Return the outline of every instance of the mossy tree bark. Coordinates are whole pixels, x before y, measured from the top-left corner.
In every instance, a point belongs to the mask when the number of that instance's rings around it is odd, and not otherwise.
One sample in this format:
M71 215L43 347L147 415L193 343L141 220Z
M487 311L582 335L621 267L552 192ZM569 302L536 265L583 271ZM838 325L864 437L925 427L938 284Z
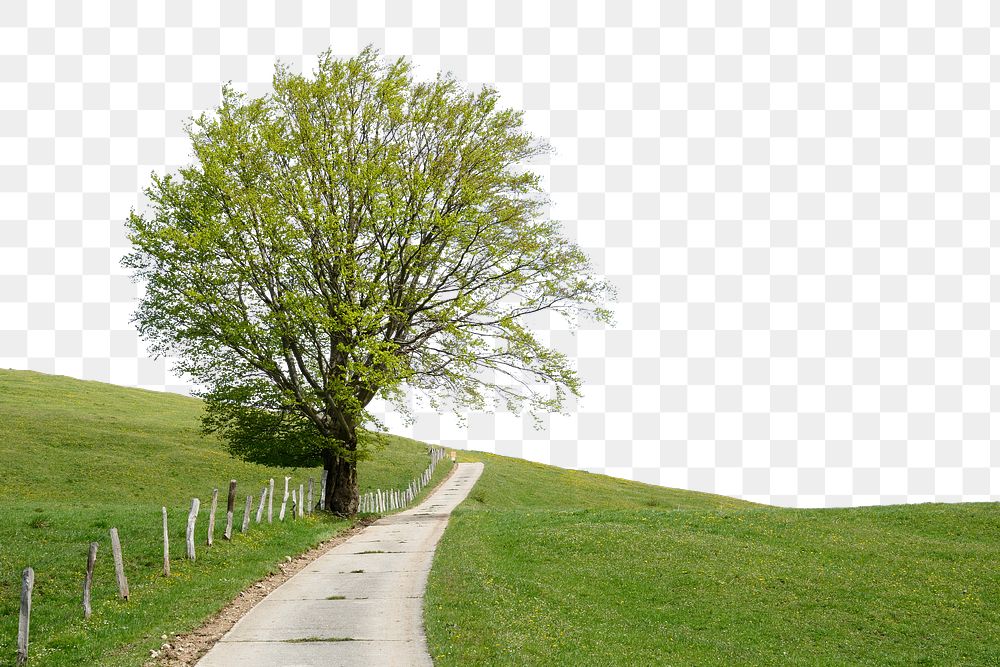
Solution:
M340 516L352 516L357 513L360 499L357 477L357 437L356 428L348 427L337 432L337 440L342 443L343 449L340 453L330 450L324 451L324 473L326 477L326 496L323 500L323 507Z

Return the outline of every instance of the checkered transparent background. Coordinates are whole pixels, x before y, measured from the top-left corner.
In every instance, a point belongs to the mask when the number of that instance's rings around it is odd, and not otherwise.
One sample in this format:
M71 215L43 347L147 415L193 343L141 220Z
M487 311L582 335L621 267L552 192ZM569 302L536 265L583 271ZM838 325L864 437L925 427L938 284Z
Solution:
M573 337L556 320L538 320L549 341L578 360L586 395L535 431L530 419L507 414L470 414L466 425L421 410L412 429L387 414L392 429L415 437L659 483L793 506L1000 499L1000 448L997 442L997 264L994 190L996 23L988 1L648 2L406 0L321 3L4 0L0 10L0 365L183 392L166 362L149 359L129 322L137 291L117 262L127 248L122 223L152 171L173 170L189 158L181 121L217 103L222 80L255 94L267 92L275 58L312 69L315 54L329 46L346 57L372 42L390 56L409 55L425 77L444 69L473 84L494 83L509 106L526 109L526 123L558 150L540 169L553 196L552 212L620 289L615 329L586 328Z

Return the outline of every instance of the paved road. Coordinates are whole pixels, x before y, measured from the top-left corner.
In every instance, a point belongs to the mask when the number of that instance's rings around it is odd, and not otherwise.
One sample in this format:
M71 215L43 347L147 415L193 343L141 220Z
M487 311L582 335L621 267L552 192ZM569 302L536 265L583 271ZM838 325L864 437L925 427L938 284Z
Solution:
M324 554L272 592L244 616L197 664L202 667L284 667L312 665L432 665L423 628L422 601L434 551L452 510L467 496L482 472L483 463L460 463L448 481L418 506L383 518Z

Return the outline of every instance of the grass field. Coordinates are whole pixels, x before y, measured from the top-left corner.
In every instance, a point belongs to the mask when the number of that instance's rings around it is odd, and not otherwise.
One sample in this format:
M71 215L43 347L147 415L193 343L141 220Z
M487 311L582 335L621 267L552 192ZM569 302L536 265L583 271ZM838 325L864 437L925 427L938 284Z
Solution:
M291 475L296 485L320 474L318 470L270 469L233 460L215 440L199 433L200 402L191 398L27 372L0 370L0 573L0 664L13 664L21 570L30 564L36 573L31 624L31 665L138 665L160 641L161 635L189 630L253 582L275 570L278 563L349 526L328 516L277 523L283 475ZM361 491L371 488L401 488L428 465L425 444L387 436L378 457L359 464ZM246 494L253 493L255 506L269 477L276 478L275 524L253 524L246 535L238 534ZM131 597L127 603L117 600L108 529L113 526L120 530ZM93 597L93 616L86 622L82 619L81 588L89 542L99 542ZM201 498L197 535L197 561L183 559L186 515L193 496ZM222 540L228 479L239 481L234 540ZM162 578L161 505L168 508L171 537L172 577ZM208 509L212 487L221 489L213 548L205 547ZM451 461L438 465L437 478L446 474Z
M662 488L484 454L462 452L459 459L486 461L482 478L452 518L434 560L424 609L430 648L438 665L856 665L1000 665L1000 506L994 503L804 510L767 507L719 496ZM163 635L189 630L281 561L348 526L327 516L257 527L227 543L221 537L225 514L220 511L214 547L206 548L207 504L213 487L223 496L230 477L257 500L265 480L291 474L297 485L318 470L274 470L232 460L215 440L199 434L200 402L188 398L24 372L0 372L0 665L13 662L20 572L28 564L36 570L31 649L32 665L139 665ZM360 464L361 489L401 487L427 465L425 444L387 436L378 457ZM108 533L113 525L121 532L132 597L127 603L117 600ZM90 541L100 542L92 619L82 620L79 588ZM184 522L192 495L202 498L196 563L183 559ZM161 577L160 505L170 511L173 575ZM443 478L451 464L446 458L434 477Z
M659 488L475 453L463 453L460 460L486 460L482 479L453 516L435 558L424 607L429 643L437 665L999 665L1000 657L1000 506L994 503L804 510L757 506L722 497Z

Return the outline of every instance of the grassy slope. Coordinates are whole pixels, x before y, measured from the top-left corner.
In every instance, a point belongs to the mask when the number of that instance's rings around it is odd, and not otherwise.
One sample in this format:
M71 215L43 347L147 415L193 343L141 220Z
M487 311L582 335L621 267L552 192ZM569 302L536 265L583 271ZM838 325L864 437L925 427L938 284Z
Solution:
M1000 507L995 504L928 505L822 510L799 510L757 506L727 498L659 488L475 453L463 453L463 460L486 460L484 475L452 519L435 557L425 607L430 647L438 665L492 664L687 665L1000 664L1000 573Z
M327 517L277 524L283 475L291 475L296 484L318 475L318 470L269 469L232 460L215 440L199 434L200 402L193 399L27 372L0 370L0 540L0 664L8 664L14 655L21 569L30 564L36 572L31 629L32 665L79 664L138 665L163 634L190 629L248 585L273 570L280 560L346 528L348 523ZM428 464L424 444L390 436L379 456L360 465L359 478L362 488L401 488ZM268 477L276 479L275 524L256 526L227 544L222 540L228 479L238 479L238 497L254 494L254 508ZM128 604L117 601L108 531L112 525L119 528L132 597ZM89 622L82 621L80 590L88 543L100 542L94 585L94 613ZM197 535L197 562L183 561L186 514L194 495L202 499ZM172 578L162 578L161 506L167 506L171 525ZM212 487L221 489L215 547L205 548L208 506ZM237 503L235 526L241 524L243 501Z

